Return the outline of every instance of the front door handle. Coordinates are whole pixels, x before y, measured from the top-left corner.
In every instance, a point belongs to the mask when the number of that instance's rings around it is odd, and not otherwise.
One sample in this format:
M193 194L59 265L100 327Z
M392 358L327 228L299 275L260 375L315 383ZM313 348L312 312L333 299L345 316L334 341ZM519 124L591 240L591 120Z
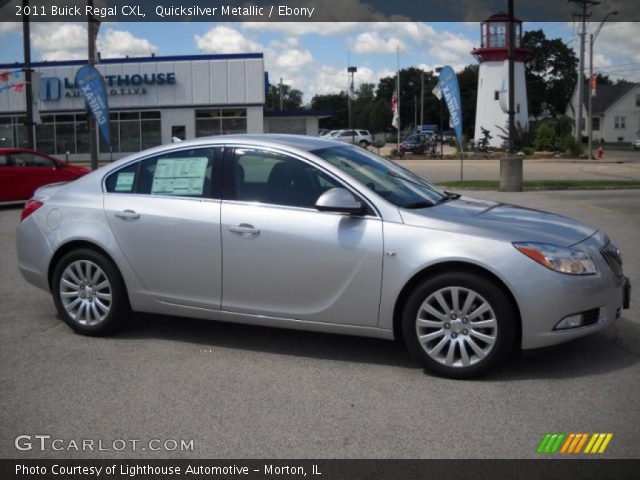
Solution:
M125 220L136 220L140 218L140 214L132 210L127 209L121 212L114 213L116 217Z
M229 227L230 232L239 234L243 235L247 235L256 236L260 234L260 230L255 228L249 224L243 223L239 225L234 227Z

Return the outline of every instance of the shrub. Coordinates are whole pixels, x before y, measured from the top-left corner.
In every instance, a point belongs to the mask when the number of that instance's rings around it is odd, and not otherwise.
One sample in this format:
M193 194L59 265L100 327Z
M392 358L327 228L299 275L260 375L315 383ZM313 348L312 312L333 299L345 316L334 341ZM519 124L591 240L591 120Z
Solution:
M557 143L558 139L556 133L556 129L552 121L548 120L539 123L535 130L533 145L536 151L555 150L557 147Z

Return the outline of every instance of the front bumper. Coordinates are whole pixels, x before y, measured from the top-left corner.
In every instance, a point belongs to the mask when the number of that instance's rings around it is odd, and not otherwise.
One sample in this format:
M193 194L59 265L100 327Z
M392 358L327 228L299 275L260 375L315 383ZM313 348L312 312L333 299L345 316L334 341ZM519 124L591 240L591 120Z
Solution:
M522 337L522 350L539 348L562 343L599 331L610 325L620 316L623 309L629 308L630 282L621 272L614 272L600 252L604 245L593 238L581 243L580 247L587 250L597 265L598 273L594 275L576 276L567 275L549 270L537 264L533 264L509 279L521 313ZM572 328L556 329L557 324L565 318L584 314L584 319L590 319L582 325Z

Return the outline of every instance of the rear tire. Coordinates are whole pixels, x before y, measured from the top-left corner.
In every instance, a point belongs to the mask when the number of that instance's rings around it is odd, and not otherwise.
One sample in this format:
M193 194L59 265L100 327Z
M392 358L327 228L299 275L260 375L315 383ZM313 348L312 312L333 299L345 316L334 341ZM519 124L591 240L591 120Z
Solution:
M365 140L363 140L359 142L360 147L365 148L368 146L368 142Z
M125 323L131 312L127 295L121 276L112 261L102 254L90 249L78 249L65 254L56 265L52 280L52 292L55 305L62 318L76 333L92 336L103 336L113 333Z
M450 378L470 378L485 374L505 359L512 347L515 339L517 316L511 301L502 288L489 279L473 273L451 272L437 275L421 283L407 299L402 315L402 332L405 343L413 357L429 371L437 375Z

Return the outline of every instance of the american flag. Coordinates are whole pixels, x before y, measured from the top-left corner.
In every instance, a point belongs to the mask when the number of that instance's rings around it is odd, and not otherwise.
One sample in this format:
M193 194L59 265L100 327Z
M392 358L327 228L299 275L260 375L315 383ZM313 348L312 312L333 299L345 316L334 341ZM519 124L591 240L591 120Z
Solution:
M393 114L392 126L398 129L400 124L398 108L398 96L397 91L394 91L392 96L391 103L391 110Z

